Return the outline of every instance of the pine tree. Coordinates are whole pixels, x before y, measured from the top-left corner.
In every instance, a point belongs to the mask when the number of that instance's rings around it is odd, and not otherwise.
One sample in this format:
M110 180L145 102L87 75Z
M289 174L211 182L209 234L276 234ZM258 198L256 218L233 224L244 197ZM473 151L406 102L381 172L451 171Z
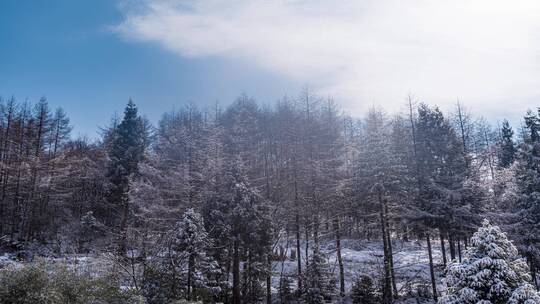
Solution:
M380 302L376 295L374 285L372 279L368 276L363 275L356 279L352 287L351 293L352 303L355 304L376 304Z
M223 173L223 183L204 205L204 216L211 236L216 242L215 247L228 249L224 250L217 250L214 255L227 275L232 271L232 303L237 304L242 301L251 302L258 302L262 297L262 290L261 281L266 278L268 268L267 255L270 250L272 235L272 226L268 215L269 211L259 193L250 186L246 178L239 173L238 168L234 165L230 165Z
M142 291L150 303L168 303L175 300L205 300L212 301L219 292L221 282L218 281L221 274L217 263L209 253L214 243L207 233L202 216L192 209L188 209L183 215L181 220L177 221L171 229L166 232L164 240L155 246L149 255L149 261L145 264Z
M446 282L449 293L440 299L439 304L464 304L483 303L502 304L511 303L510 299L516 303L525 303L536 304L540 302L534 300L539 295L532 291L531 279L526 261L519 257L517 249L498 226L493 226L486 220L472 238L472 246L466 252L462 263L451 263L447 269ZM525 297L530 302L522 302Z
M499 166L503 168L508 168L514 161L517 150L515 146L513 138L514 132L507 120L503 120L501 131L499 158Z
M215 263L206 253L213 244L204 226L203 217L192 209L188 209L184 214L182 220L177 222L170 234L170 241L171 258L175 260L175 264L177 268L181 269L185 284L184 293L188 301L195 299L194 294L196 289L209 289L211 285L211 276L215 269Z
M127 227L130 207L129 206L129 196L130 182L138 172L138 164L143 159L145 150L148 143L148 135L143 120L138 114L137 107L130 98L124 112L124 117L121 123L108 134L110 142L108 153L110 160L108 168L108 177L111 187L108 196L108 200L112 210L119 210L119 232L120 236L119 245L119 253L124 254L126 249L127 231Z
M540 303L540 295L538 292L532 285L527 284L520 287L513 292L508 302L508 304L536 304Z
M540 180L538 177L540 174L540 137L538 133L540 129L540 118L529 111L525 119L525 123L527 132L525 140L520 147L517 158L516 175L516 180L519 195L516 207L514 211L518 219L516 235L519 241L519 246L522 252L528 260L535 283L536 285L536 272L540 264Z
M444 242L443 236L454 228L459 227L468 217L467 204L462 198L463 184L468 172L467 162L464 157L463 146L449 122L438 108L432 108L422 103L418 109L418 114L416 138L416 155L418 196L417 203L410 215L423 230L426 238L430 265L430 272L433 297L437 300L437 290L431 248L430 229L438 228L442 246Z
M335 291L335 280L332 276L325 256L319 249L317 245L315 245L306 270L305 279L305 288L304 299L307 304L319 304L331 299L334 295Z

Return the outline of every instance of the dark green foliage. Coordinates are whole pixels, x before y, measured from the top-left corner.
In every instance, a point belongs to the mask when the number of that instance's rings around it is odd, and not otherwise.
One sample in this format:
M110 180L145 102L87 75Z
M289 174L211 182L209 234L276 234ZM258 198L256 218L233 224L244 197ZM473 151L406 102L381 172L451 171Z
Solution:
M117 126L113 126L108 135L110 143L108 150L110 161L108 172L108 176L112 187L109 196L110 203L115 204L123 204L128 200L127 195L129 188L129 178L138 172L138 164L143 158L148 136L144 127L144 122L137 112L137 108L131 99L125 109L123 121Z
M144 120L137 114L137 108L131 99L125 109L123 121L117 126L113 126L107 135L106 141L110 143L108 146L108 155L110 159L107 175L110 187L107 197L111 209L117 212L111 212L110 224L117 224L119 228L119 237L118 252L124 255L126 248L128 219L130 210L129 203L129 197L130 183L138 173L138 164L143 160L145 150L148 144L148 130Z
M363 275L357 278L354 283L352 287L351 294L352 304L375 304L379 303L372 279L368 276Z
M445 231L461 228L464 223L472 225L469 202L463 200L462 194L466 189L465 182L469 174L462 151L462 146L453 128L438 108L432 108L422 103L418 110L417 137L418 143L417 147L418 179L420 199L418 208L422 211L418 219L425 225Z
M540 267L540 179L537 177L540 176L540 138L538 133L540 128L540 118L529 111L525 119L527 133L524 142L520 147L517 157L517 164L516 173L519 196L515 212L519 220L517 227L516 236L519 240L519 247L529 262L533 272Z
M514 132L507 120L504 120L502 125L501 132L499 159L499 166L503 168L507 168L513 164L517 150L513 140Z

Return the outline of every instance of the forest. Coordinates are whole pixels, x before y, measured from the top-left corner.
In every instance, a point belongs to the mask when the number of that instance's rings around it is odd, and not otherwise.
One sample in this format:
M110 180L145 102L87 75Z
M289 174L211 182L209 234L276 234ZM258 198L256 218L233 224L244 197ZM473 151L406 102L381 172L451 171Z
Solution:
M101 130L98 140L72 136L73 123L63 109L51 109L45 97L33 103L18 101L15 97L0 99L0 303L307 303L354 303L531 304L540 303L537 274L540 267L540 117L538 109L523 109L523 119L517 126L499 116L499 122L488 121L459 102L444 114L437 106L408 97L400 109L385 109L373 106L361 117L350 116L332 98L323 98L306 89L294 97L287 97L267 105L243 94L230 104L200 107L190 103L163 114L158 123L149 122L132 101Z

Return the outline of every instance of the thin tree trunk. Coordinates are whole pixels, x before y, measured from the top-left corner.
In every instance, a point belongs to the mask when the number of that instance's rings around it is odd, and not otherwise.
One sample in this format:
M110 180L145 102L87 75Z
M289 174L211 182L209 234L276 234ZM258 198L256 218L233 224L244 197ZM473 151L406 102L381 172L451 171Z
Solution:
M536 276L536 268L534 263L534 259L530 254L527 256L527 260L529 265L531 277L534 285L538 292L539 288Z
M442 232L441 231L439 235L440 237L441 251L443 266L446 267L447 265L446 249L445 248L444 237Z
M455 241L452 233L451 233L447 236L449 237L448 242L449 240L450 253L451 261L454 261L456 257L456 254Z
M295 220L296 222L296 244L297 266L297 270L298 276L297 281L298 291L302 291L302 264L301 259L302 261L301 248L301 239L300 232L299 215L297 211Z
M383 295L382 304L390 304L392 301L392 291L391 272L389 255L388 242L386 228L385 213L385 209L383 200L382 195L382 187L381 185L377 192L380 205L380 210L381 230L383 243L384 265L384 273L385 277L384 278Z
M437 290L435 277L433 261L432 252L431 242L430 237L428 233L426 233L426 238L428 250L429 262L430 272L432 287L433 299L434 299L436 303L438 298L437 294Z
M271 282L272 272L272 261L271 254L268 254L267 257L268 269L266 277L266 300L267 304L272 304Z
M461 242L459 237L458 236L457 242L458 248L458 252L459 262L461 263L462 261L462 257Z
M122 257L126 254L127 246L127 225L129 209L129 204L127 200L127 198L123 199L125 200L122 205L122 212L120 226L120 236L119 253Z
M194 269L195 259L194 261L194 256L192 253L189 257L188 267L187 286L187 301L191 301L192 299L192 278Z
M532 279L537 291L540 291L539 286L537 280L536 272L536 268L534 266L530 269L532 269Z
M309 223L307 219L306 218L305 229L305 260L306 270L309 265Z
M340 295L342 297L346 296L345 295L345 286L344 269L342 257L341 252L341 240L340 225L339 218L336 217L334 221L334 226L336 241L336 245L337 251L336 253L338 262L339 270Z
M240 265L239 246L239 242L237 238L237 236L234 241L233 258L233 285L232 304L241 304L240 281Z
M389 253L389 262L391 277L392 282L393 298L397 300L398 294L397 285L395 277L394 263L393 258L393 249L392 242L389 225L388 216L388 207L386 203L385 204L385 219L386 225L387 241Z

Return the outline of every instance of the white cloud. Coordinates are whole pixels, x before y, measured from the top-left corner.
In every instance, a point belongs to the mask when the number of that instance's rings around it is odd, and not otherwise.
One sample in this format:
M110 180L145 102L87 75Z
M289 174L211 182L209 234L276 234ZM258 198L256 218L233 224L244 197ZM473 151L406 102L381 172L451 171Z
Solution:
M115 29L126 37L134 40L155 42L181 56L190 57L215 56L243 61L280 74L297 83L307 83L320 93L333 95L352 112L357 112L374 103L379 103L388 108L401 106L409 91L426 101L442 104L452 104L458 96L474 110L502 114L512 111L521 114L527 108L536 106L540 97L540 1L466 0L340 0L206 0L143 0L136 7L132 4L123 5L127 18Z

